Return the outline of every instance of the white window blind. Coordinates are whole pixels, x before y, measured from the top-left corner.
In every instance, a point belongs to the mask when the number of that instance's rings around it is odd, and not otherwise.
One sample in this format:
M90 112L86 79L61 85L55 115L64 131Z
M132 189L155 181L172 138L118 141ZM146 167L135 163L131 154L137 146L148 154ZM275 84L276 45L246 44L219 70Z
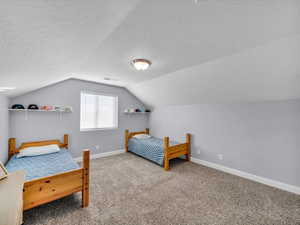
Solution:
M118 127L118 96L112 96L104 95L88 92L81 92L81 107L80 130L85 131L101 129L112 129Z

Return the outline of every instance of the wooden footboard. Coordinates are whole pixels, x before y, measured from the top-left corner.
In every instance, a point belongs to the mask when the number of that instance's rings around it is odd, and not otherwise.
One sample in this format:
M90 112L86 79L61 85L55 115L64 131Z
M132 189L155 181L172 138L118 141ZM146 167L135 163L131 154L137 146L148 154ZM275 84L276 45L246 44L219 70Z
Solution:
M166 171L169 170L169 160L185 155L186 156L186 160L190 161L190 134L186 134L186 143L174 145L172 146L169 145L169 137L164 137L163 142L164 140L164 168Z
M77 192L82 192L82 207L87 207L89 203L89 150L83 150L83 166L82 168L50 176L37 179L31 181L25 182L24 186L23 195L23 210L27 210L32 208L58 199Z
M186 134L186 142L181 144L170 146L169 141L169 137L164 137L163 141L164 155L164 168L166 171L169 170L169 160L185 155L186 159L186 160L190 161L190 146L191 136L190 134ZM130 138L137 134L149 134L149 129L147 128L146 130L137 132L129 132L129 130L125 130L125 151L128 152L128 142Z
M90 165L90 150L83 150L83 161L82 168L41 178L25 182L23 192L23 210L27 210L32 208L58 199L77 192L82 192L82 207L87 207L89 203L89 187ZM43 141L23 143L20 148L17 149L15 145L16 142L14 138L9 139L9 149L10 157L17 153L26 147L35 146L41 146L49 144L57 144L61 147L68 148L68 135L64 135L64 142L62 143L58 140Z
M23 191L23 210L31 209L32 208L44 204L76 192L82 191L83 187L83 169L74 170L69 172L57 174L55 175L33 180L25 183Z

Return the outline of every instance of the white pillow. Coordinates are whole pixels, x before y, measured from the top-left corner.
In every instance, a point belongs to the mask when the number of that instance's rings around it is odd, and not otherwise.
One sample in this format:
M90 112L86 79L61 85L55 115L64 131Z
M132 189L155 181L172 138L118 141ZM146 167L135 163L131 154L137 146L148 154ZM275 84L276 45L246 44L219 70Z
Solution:
M29 147L22 150L20 152L16 157L18 158L30 156L35 156L47 154L58 152L60 151L60 149L58 145L54 144L50 145L49 145L34 147Z
M136 134L138 135L134 135L133 137L139 139L146 139L151 138L151 136L147 134Z

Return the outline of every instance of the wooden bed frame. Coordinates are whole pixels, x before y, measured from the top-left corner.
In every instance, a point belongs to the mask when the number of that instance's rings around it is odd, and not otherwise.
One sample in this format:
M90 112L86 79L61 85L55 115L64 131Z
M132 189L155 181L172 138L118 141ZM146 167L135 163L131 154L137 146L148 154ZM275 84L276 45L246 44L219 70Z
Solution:
M190 161L190 144L191 136L188 132L186 135L186 142L181 144L170 146L169 141L169 137L165 137L163 138L164 158L164 168L166 171L169 170L169 160L185 155L187 161ZM128 145L129 139L138 134L149 134L149 128L145 128L147 129L145 131L133 132L129 132L129 129L125 130L125 151L128 152Z
M24 211L66 196L78 192L82 192L82 207L87 207L89 203L89 179L90 157L90 150L83 150L83 167L79 169L72 170L67 172L60 173L50 176L40 178L25 182L23 192L23 209ZM34 142L30 142L22 143L20 147L16 149L16 138L9 138L9 158L16 154L22 150L27 147L39 146L43 146L53 144L57 144L60 148L64 148L68 149L68 137L67 133L64 137L64 142L62 143L58 140L50 140Z

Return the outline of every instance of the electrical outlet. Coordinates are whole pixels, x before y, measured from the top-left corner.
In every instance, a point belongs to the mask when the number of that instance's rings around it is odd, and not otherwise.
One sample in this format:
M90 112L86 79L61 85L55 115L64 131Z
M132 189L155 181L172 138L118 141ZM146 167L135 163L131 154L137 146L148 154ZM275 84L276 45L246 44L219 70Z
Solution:
M101 148L99 147L101 146L97 145L94 147L98 150Z
M223 160L223 155L222 154L218 154L218 158L219 160Z
M200 154L201 152L201 150L199 148L197 151L197 154Z

